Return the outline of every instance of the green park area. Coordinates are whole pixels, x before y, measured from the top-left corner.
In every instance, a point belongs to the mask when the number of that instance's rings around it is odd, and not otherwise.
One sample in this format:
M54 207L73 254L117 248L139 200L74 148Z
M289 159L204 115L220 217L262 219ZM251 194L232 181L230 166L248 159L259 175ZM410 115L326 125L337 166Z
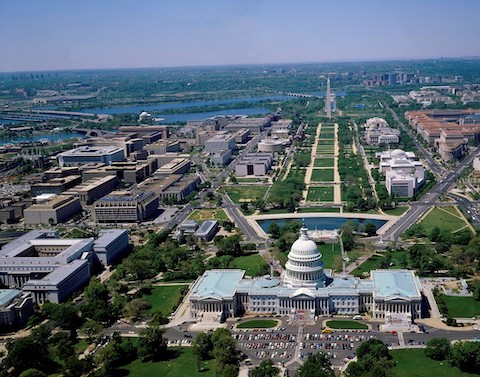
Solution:
M324 130L322 129L320 133L320 135L319 139L333 139L335 138L335 134L333 130Z
M311 208L301 208L297 210L297 213L340 213L340 208L336 207L313 207Z
M334 170L332 169L313 169L312 172L311 181L318 182L333 182L334 178Z
M399 207L389 210L384 210L383 212L388 215L395 216L399 216L403 215L407 210L408 212L409 207L403 206L404 207Z
M317 152L316 150L317 155L325 155L334 154L334 146L332 145L318 145L317 148Z
M352 329L367 330L368 326L365 324L356 321L350 320L331 320L326 322L326 326L333 329Z
M234 259L230 265L231 268L236 268L246 270L246 275L251 276L257 276L264 275L269 273L269 266L259 254L253 254L251 255L241 256Z
M241 323L237 325L237 328L243 329L254 328L272 328L276 326L277 326L278 322L277 320L265 320L257 319L255 320L251 320Z
M314 162L314 167L329 167L333 168L334 166L334 158L316 158Z
M123 371L126 373L120 375L128 375L138 377L160 376L165 377L185 377L196 376L209 377L214 376L214 360L203 361L201 365L201 371L197 371L196 364L196 357L193 353L192 347L173 347L168 349L168 355L161 361L142 362L140 359L138 359L125 366L123 366L119 372Z
M318 145L327 146L333 146L334 144L334 139L319 139L318 141Z
M446 306L448 311L448 315L455 318L472 318L480 315L480 301L476 301L473 297L467 297L453 296L441 295L442 298Z
M188 219L190 220L201 221L214 219L219 220L228 220L228 218L224 211L221 209L197 209L190 215Z
M396 377L422 377L426 376L445 377L460 377L475 376L474 374L464 373L457 368L449 365L448 361L437 361L425 356L425 352L424 349L403 349L389 351L396 364L392 370Z
M310 187L308 191L307 200L307 201L318 202L333 202L334 198L334 188L329 186L327 187Z
M455 232L467 226L467 224L462 217L461 217L454 207L435 207L430 211L424 219L422 219L420 223L424 228L427 234L431 232L433 228L438 227L442 230L453 232Z
M225 187L225 191L234 203L238 204L244 202L254 202L263 198L268 188L268 185L245 185L243 186L237 185L233 186L229 186Z
M408 253L405 251L397 251L390 254L391 258L388 260L382 255L373 255L364 262L354 270L353 269L352 275L360 277L366 275L372 270L385 268L396 269L405 268L408 263Z
M143 299L150 303L151 307L150 312L152 313L160 311L164 316L168 316L173 312L180 302L182 298L182 291L189 286L186 284L184 285L160 286L156 286L152 288L150 292L143 297Z
M331 269L337 271L341 270L342 266L342 259L341 254L340 247L338 243L332 244L319 244L318 247L319 250L322 255L322 260L324 264L324 268Z

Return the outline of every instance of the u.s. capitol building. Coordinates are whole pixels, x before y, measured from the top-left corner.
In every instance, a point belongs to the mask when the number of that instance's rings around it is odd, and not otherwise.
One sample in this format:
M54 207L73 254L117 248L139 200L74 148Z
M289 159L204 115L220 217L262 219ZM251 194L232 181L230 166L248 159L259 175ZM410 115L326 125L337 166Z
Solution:
M321 255L315 243L307 236L307 227L301 227L300 237L293 243L284 272L279 279L269 276L250 279L244 277L246 271L235 269L208 270L194 283L189 296L191 317L198 320L221 321L227 318L244 314L261 315L272 314L284 316L324 316L334 314L353 316L365 312L371 313L373 319L383 320L397 314L412 320L422 317L422 295L420 281L411 270L372 270L369 278L365 279L343 275L335 278L330 270L324 270Z

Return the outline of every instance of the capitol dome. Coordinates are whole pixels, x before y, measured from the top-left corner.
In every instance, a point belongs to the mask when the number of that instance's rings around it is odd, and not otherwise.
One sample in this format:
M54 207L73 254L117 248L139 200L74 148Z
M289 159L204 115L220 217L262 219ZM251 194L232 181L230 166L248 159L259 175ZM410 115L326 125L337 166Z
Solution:
M304 286L309 287L324 287L325 276L323 272L323 263L321 260L322 255L319 251L315 242L308 237L307 233L307 229L304 225L300 230L300 237L294 242L288 255L288 260L285 266L286 271L284 277L284 283L292 287L300 287Z

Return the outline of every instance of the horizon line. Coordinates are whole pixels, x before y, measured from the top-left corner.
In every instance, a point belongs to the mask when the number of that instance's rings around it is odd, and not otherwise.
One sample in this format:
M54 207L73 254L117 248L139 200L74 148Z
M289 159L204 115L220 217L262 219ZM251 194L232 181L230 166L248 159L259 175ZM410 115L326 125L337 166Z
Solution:
M0 74L31 73L55 72L98 71L125 70L168 69L193 68L237 67L262 66L302 65L321 64L355 63L392 62L436 60L459 60L480 59L480 55L475 55L471 56L463 56L447 57L443 56L439 57L427 57L393 58L377 58L359 59L337 60L314 61L296 62L289 62L277 63L273 62L267 63L251 63L211 64L189 65L167 66L146 66L130 67L76 68L42 69L38 69L14 71L7 70L5 71L0 71Z

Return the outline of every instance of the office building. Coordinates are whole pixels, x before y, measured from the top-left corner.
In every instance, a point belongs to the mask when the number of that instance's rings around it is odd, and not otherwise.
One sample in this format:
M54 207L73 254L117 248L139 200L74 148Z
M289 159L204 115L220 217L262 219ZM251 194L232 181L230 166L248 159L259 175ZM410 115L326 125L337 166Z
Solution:
M267 128L271 126L271 117L267 116L262 118L252 118L245 116L241 116L243 117L238 117L230 122L223 128L227 131L234 132L244 129L248 129L251 133L259 133L263 131Z
M161 166L157 169L155 173L159 175L164 175L183 174L187 173L190 169L191 163L189 159L181 158L177 158Z
M195 237L200 240L206 241L207 242L212 240L218 231L219 229L219 224L217 220L207 220L202 223L195 233Z
M31 192L32 196L37 196L43 194L60 194L65 191L81 183L82 179L81 175L72 175L63 177L53 178L45 182L40 182L31 184Z
M157 155L174 152L181 152L180 142L177 140L172 141L166 140L161 140L163 141L158 141L154 143L146 145L144 149L149 153L147 154L157 154Z
M273 162L273 153L248 153L237 159L236 170L236 177L253 176L266 176L271 169Z
M64 301L88 283L95 265L103 260L105 265L110 261L124 254L128 249L128 234L126 230L111 230L101 231L97 241L91 238L83 239L60 239L56 231L46 230L34 230L3 246L0 250L0 281L10 288L20 289L26 293L30 293L34 303L41 304L47 302L58 303ZM96 247L98 255L94 252Z
M214 165L222 166L226 165L231 161L232 157L232 150L228 149L226 149L211 154L210 157L210 162Z
M114 162L120 161L124 161L124 153L123 149L114 146L94 147L84 146L60 153L57 156L58 161L60 166L72 166L90 163L102 163L110 165Z
M146 180L138 186L138 191L152 191L159 196L159 200L173 200L179 202L183 201L187 195L196 190L197 190L200 180L197 176L184 176L176 174L168 176L154 174L154 176Z
M25 324L30 316L34 313L33 302L29 294L24 293L20 290L16 289L0 289L0 327L5 327L20 326Z
M65 195L69 195L79 199L83 206L91 204L96 200L106 195L115 189L118 183L117 177L112 175L102 177L98 178L94 178L83 183L63 193Z
M49 225L61 223L67 221L77 214L78 214L82 211L81 204L79 199L69 195L59 195L46 202L39 204L35 204L24 210L25 225L37 225L41 224L45 225Z
M158 196L152 192L145 192L137 193L116 191L105 196L95 202L92 210L94 220L99 223L116 223L141 222L152 217L157 212L159 205Z
M217 134L212 137L205 142L205 153L215 153L227 149L234 150L236 146L235 138L232 134L228 134L224 133L225 134Z

